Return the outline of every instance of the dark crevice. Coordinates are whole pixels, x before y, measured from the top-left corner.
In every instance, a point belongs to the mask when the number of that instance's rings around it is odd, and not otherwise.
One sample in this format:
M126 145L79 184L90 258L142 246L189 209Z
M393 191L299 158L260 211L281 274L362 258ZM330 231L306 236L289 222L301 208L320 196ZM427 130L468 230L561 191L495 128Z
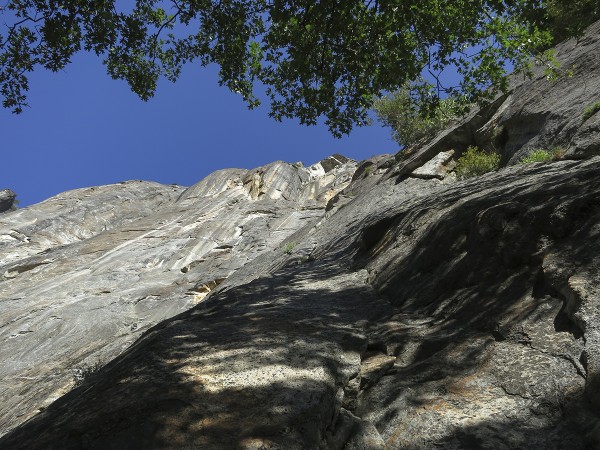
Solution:
M583 335L582 331L569 316L566 310L566 302L563 301L563 305L561 309L557 315L554 320L554 327L555 331L560 332L567 332L572 334L575 339L580 339Z
M551 287L547 285L544 275L543 269L540 267L535 277L532 293L533 298L539 299L545 297L546 295L550 295L557 298L556 292L548 292Z
M496 342L503 342L507 340L506 336L498 329L500 328L497 328L491 331L492 336Z
M389 233L397 219L394 217L390 217L381 220L365 228L362 233L360 241L360 249L358 255L359 258L367 256L371 251L380 246L380 244Z
M380 352L388 355L387 350L387 345L382 341L376 341L374 342L369 342L367 346L366 351L367 353L372 352Z
M572 319L566 310L566 300L562 294L550 283L547 280L542 268L540 267L534 281L532 296L537 299L541 299L548 296L562 301L562 306L554 320L554 328L556 332L564 332L571 333L576 340L583 336L583 332Z

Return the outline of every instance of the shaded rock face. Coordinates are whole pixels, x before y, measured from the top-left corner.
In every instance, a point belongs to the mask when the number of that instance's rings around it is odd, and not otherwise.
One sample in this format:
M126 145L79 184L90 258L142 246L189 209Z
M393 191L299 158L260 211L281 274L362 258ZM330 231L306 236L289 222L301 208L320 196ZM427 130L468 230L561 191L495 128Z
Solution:
M600 154L599 115L595 114L587 119L584 118L584 110L600 100L600 21L591 26L584 37L579 40L572 39L558 46L556 50L556 56L564 74L555 81L548 81L544 73L543 67L535 67L533 79L521 83L517 80L513 80L514 87L506 100L500 105L492 118L477 134L476 141L483 146L494 147L502 153L506 162L516 163L532 149L540 148L549 149L560 147L565 153L565 157L579 159ZM481 138L491 132L491 141Z
M2 449L156 448L265 449L600 449L600 158L587 146L581 158L544 164L515 165L459 183L452 175L454 152L480 138L489 143L490 124L510 124L504 144L506 162L518 157L520 149L581 121L570 118L554 129L548 120L531 121L537 132L528 137L505 112L513 108L513 115L544 109L559 113L562 102L516 108L519 88L402 159L383 154L358 164L336 155L310 167L279 162L252 170L232 169L216 172L189 189L138 182L71 192L1 217L0 318L2 370L0 415L6 435L0 439ZM592 126L571 134L574 142L599 140ZM73 387L72 374L84 379Z
M189 189L137 181L66 192L34 206L3 215L0 219L0 358L4 362L0 368L0 429L4 433L42 409L73 387L73 376L112 360L153 325L192 307L205 298L234 272L265 251L282 252L281 243L293 233L322 216L328 196L347 185L356 166L355 161L347 160L325 173L319 163L310 168L279 162L251 171L234 169L216 172ZM258 186L245 183L256 174L261 174Z
M5 190L0 190L0 213L13 210L14 208L14 202L16 198L16 194L12 190L8 189L3 189Z
M473 112L455 126L442 131L430 142L423 146L404 150L396 155L398 162L395 168L387 176L396 176L401 179L435 158L440 152L455 151L455 158L460 156L467 147L472 145L501 154L503 166L516 164L533 149L544 149L551 153L555 151L565 159L582 159L600 154L600 111L584 118L584 111L600 101L600 21L591 26L582 38L568 40L556 47L556 56L561 68L561 74L554 82L548 79L543 66L534 66L531 80L516 75L511 79L509 93L498 96L488 107Z
M396 307L396 312L378 320L377 341L398 358L394 367L375 385L362 393L355 414L375 424L389 448L568 448L586 448L585 436L597 422L600 409L597 384L599 303L600 299L595 289L600 260L597 235L600 223L600 191L591 185L597 182L598 159L588 164L558 164L544 168L518 168L480 179L476 187L471 183L458 183L452 188L410 206L393 207L365 230L356 262L370 272L369 282Z

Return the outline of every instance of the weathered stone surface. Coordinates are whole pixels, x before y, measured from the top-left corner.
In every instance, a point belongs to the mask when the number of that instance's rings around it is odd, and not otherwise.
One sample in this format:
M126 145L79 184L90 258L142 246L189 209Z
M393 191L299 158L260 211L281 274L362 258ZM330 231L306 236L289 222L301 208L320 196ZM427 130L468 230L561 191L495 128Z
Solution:
M83 415L78 414L55 424L54 429L62 429L60 442L51 443L41 429L36 441L44 447L78 448L89 442L93 447L146 448L175 448L190 445L207 448L258 448L262 446L295 449L311 448L319 440L338 412L336 393L346 382L353 367L361 361L359 351L365 344L364 323L373 312L369 297L376 301L371 288L354 274L338 274L325 264L313 266L313 276L283 270L274 278L261 279L223 294L213 304L210 297L193 310L153 329L115 364L108 364L113 370L109 380L99 373L97 380L120 387L116 398L108 401L84 386L67 394L82 405L92 402ZM93 426L80 434L79 426L97 414L102 417L101 429ZM133 377L118 366L135 364L141 370ZM183 437L161 423L163 419L185 430ZM129 402L134 399L144 403L144 407L129 409ZM264 297L268 291L278 298L274 302ZM117 410L128 411L125 423ZM261 418L260 431L255 428L257 418Z
M542 267L545 280L554 291L560 293L564 299L565 303L562 319L566 324L570 324L574 332L584 336L585 341L581 355L582 366L581 371L586 371L586 396L596 409L600 410L600 294L598 287L600 283L600 257L597 246L600 236L600 227L598 222L581 220L570 244L559 246L545 256ZM598 209L598 204L587 204L582 207Z
M586 332L562 310L567 298L545 280L544 273L551 270L547 259L557 251L565 285L578 266L597 274L594 258L600 249L595 235L600 219L600 191L596 187L599 158L587 164L559 163L543 166L513 169L453 187L412 203L392 206L366 229L364 239L368 240L357 261L365 261L371 283L397 307L397 313L380 322L379 338L398 359L392 371L363 394L355 414L375 424L389 448L521 448L587 448L582 437L597 420L593 407L585 414L586 405L595 403L594 364L580 364L581 355L593 362L597 360L594 325L599 323L600 314L593 309L598 296L591 288L594 278L586 278L584 301L577 302L572 315L586 317L591 327ZM573 249L573 263L567 264L571 253L566 249Z
M360 387L364 389L366 387L374 384L393 367L396 360L396 356L390 356L380 352L368 351L362 358L360 370Z
M372 423L363 420L342 408L338 416L334 426L334 433L327 436L326 441L327 448L334 449L357 450L386 450L387 447L381 436Z
M583 38L578 40L572 39L556 47L556 56L563 70L573 72L570 76L565 75L556 81L547 81L543 67L536 67L534 78L523 82L515 86L495 122L498 148L509 163L516 163L532 149L537 148L551 149L555 147L561 147L567 150L566 157L588 157L597 154L600 143L600 134L597 126L591 127L592 123L582 123L582 115L586 107L599 100L600 84L600 21L590 27Z
M8 189L3 189L5 190L0 190L0 213L12 210L15 207L13 206L16 196L16 194L12 190Z
M321 166L326 173L337 167L344 164L350 160L348 158L339 154L335 154L321 161L317 164Z
M357 164L348 160L325 173L315 176L306 168L278 162L253 171L232 169L216 172L189 189L137 181L67 192L34 206L3 215L0 221L0 306L0 358L3 362L0 372L0 428L4 433L71 389L74 373L88 366L106 363L120 353L152 326L197 304L226 281L231 274L265 251L283 252L278 246L294 232L322 216L329 192L343 189L349 182ZM243 182L257 174L261 174L255 186Z
M556 253L574 266L584 264L594 277L595 263L588 266L586 254L597 256L599 240L594 238L600 219L600 157L586 162L567 162L510 168L482 178L445 185L435 180L408 179L396 185L391 179L359 194L343 207L294 234L297 243L290 255L277 249L264 252L230 275L227 281L196 307L150 329L137 343L80 387L70 392L2 440L4 448L126 448L130 447L287 448L476 448L585 448L597 422L593 388L594 348L587 348L599 318L592 308L597 297L592 278L572 312L560 312L567 301L554 285L564 279L571 280L571 289L583 286L569 269L555 277L548 261ZM579 363L581 352L589 355L586 364ZM581 326L576 317L586 317L589 325ZM308 259L296 257L308 249Z
M591 156L600 154L600 114L596 113L588 120L582 123L571 140L569 148L566 155L577 159L582 159Z
M443 180L456 165L456 164L452 158L454 154L454 150L450 150L445 152L441 152L422 166L414 170L411 174L412 177L428 179L437 178L435 179Z
M361 162L356 169L349 185L332 197L326 207L328 214L332 214L337 209L343 206L355 197L358 193L369 190L378 183L386 176L390 168L394 166L395 160L393 156L388 154L384 154L375 156Z

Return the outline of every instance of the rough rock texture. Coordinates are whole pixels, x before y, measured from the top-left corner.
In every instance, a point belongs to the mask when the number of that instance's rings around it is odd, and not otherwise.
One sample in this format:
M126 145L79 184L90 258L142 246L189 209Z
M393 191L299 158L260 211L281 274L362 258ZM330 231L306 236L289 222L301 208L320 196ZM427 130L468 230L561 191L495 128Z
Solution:
M346 159L345 164L329 165L327 173L320 162L309 168L278 162L251 171L234 169L215 172L189 189L137 181L67 192L34 206L3 215L0 219L0 358L0 429L4 433L45 407L72 388L74 375L95 366L104 364L119 354L150 327L197 304L235 271L264 251L276 249L292 233L322 216L327 200L349 183L356 163Z
M5 190L0 190L0 213L13 210L14 208L14 202L16 198L16 194L12 190L8 189L3 189Z
M505 170L496 175L483 177L476 183L460 183L411 205L392 206L366 229L364 245L356 261L370 272L369 282L398 309L378 321L377 342L398 358L394 367L376 385L362 393L355 414L375 424L389 448L586 448L585 435L597 424L599 407L597 379L598 350L597 329L600 317L597 277L599 268L600 190L592 185L598 182L598 158L586 164L560 163L552 165Z
M270 249L233 273L224 285L194 308L150 329L127 351L1 441L3 448L386 448L587 448L598 424L597 369L598 292L597 286L600 222L600 157L584 162L565 162L511 168L466 182L444 184L437 180L407 179L404 183L381 182L292 236L297 242L291 252ZM186 298L183 291L169 298Z
M439 153L455 149L457 158L470 145L501 153L503 165L514 165L533 149L559 150L567 159L580 159L600 154L600 111L593 115L587 120L583 120L584 109L600 101L600 21L590 27L584 36L578 40L571 39L557 46L556 57L561 65L562 75L555 81L547 80L543 65L533 67L534 78L524 80L522 76L513 76L509 93L498 96L487 108L474 111L456 126L442 131L435 139L423 146L402 151L396 155L398 162L395 168L388 176L404 177L434 158Z
M534 78L521 83L520 79L513 80L514 87L504 102L500 105L492 118L476 135L476 142L482 146L494 147L501 152L505 161L516 163L532 149L540 148L551 149L557 147L566 150L565 158L582 158L600 154L599 119L598 113L586 121L582 117L585 109L593 103L600 101L600 21L591 26L584 37L579 40L572 39L558 46L556 55L564 74L555 81L548 82L542 67L536 67Z
M575 160L512 166L465 181L434 174L451 172L451 152L485 137L495 120L506 124L505 163L514 159L524 147L573 126L582 143L600 140L595 127L580 129L581 118L566 117L562 126L532 119L543 109L558 115L564 105L562 97L519 99L536 91L532 84L528 92L519 88L402 159L383 155L357 164L336 154L311 168L279 162L250 171L233 169L216 172L189 189L138 182L71 192L31 208L1 216L0 227L3 280L0 284L2 420L7 433L0 441L2 449L156 448L263 449L600 449L600 159L587 143ZM78 370L82 385L73 387L73 370L97 362L104 366L95 371ZM510 109L538 131L529 135L524 125L504 114ZM572 79L568 91L580 91L579 82L594 79L586 75ZM580 50L564 51L561 58L568 60ZM596 34L582 43L596 42Z
M445 152L441 152L436 156L422 166L414 170L411 174L412 177L425 179L436 178L440 180L444 179L452 169L454 169L456 165L455 161L453 160L454 150L450 150Z

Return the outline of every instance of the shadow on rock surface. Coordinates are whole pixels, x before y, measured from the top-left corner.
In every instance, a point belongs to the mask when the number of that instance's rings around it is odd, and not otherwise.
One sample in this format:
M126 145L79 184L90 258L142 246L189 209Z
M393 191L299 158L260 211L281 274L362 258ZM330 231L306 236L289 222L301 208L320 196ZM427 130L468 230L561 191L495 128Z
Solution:
M585 345L575 327L555 327L564 303L559 287L546 278L544 262L555 251L573 266L597 253L597 209L599 173L598 161L518 168L437 190L435 195L417 197L404 203L390 197L390 209L382 199L375 210L361 213L351 202L330 218L342 222L346 236L325 225L311 237L325 250L314 253L318 259L281 267L274 274L216 293L196 307L151 329L130 349L99 372L88 383L64 396L42 413L0 440L3 449L138 448L206 448L249 449L360 448L357 427L336 426L343 418L354 417L379 440L379 448L586 448L598 417L584 400L585 377L590 370L579 361Z
M599 420L593 406L598 363L597 341L597 298L591 290L565 315L566 296L547 278L545 266L550 255L555 254L564 284L584 268L593 274L582 273L580 278L594 286L598 266L600 209L597 162L579 166L575 164L514 169L487 179L496 183L494 190L488 190L484 181L462 183L435 196L419 200L381 217L362 234L354 260L355 266L368 269L371 283L397 307L393 313L378 319L379 327L370 338L380 340L397 359L393 368L376 385L362 393L356 414L375 424L389 448L588 448L583 436Z
M322 439L327 428L335 421L339 408L338 392L357 369L366 341L364 325L379 302L371 289L360 280L354 280L330 268L316 266L297 275L284 270L272 278L265 278L213 297L192 310L165 322L151 330L128 351L99 372L86 384L64 396L39 415L2 439L2 448L191 448L308 448Z

